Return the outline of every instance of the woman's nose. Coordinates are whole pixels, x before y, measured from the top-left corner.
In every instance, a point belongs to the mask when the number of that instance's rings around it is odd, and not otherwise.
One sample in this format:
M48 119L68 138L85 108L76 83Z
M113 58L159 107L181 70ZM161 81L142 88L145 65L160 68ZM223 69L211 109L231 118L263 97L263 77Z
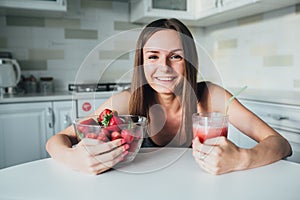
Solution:
M158 65L159 63L159 69L162 71L169 71L170 69L169 63L170 64L168 61L168 59L164 58L162 58L160 59Z

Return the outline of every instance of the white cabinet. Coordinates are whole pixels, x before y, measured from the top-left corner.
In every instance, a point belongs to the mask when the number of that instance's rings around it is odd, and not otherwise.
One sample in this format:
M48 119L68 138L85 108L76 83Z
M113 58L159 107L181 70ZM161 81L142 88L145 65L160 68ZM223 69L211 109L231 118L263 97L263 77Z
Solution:
M261 13L281 8L293 5L300 3L300 0L287 0L283 1L273 0L202 0L196 1L195 10L195 22L191 25L202 26L207 26L224 22Z
M47 157L45 149L45 144L48 138L53 134L53 130L49 127L49 123L51 123L51 103L47 102L41 103L29 103L7 104L0 104L0 168L6 167L21 163L39 159Z
M163 1L157 0L130 0L130 22L147 23L159 18L177 18L183 21L187 25L204 27L236 19L261 13L285 7L300 3L300 0L286 0L282 1L278 0L167 0Z
M53 104L53 113L54 111L53 117L54 129L54 133L57 133L62 130L71 125L72 125L72 121L75 119L76 115L76 102L74 101L54 101Z
M39 16L46 17L62 17L65 12L66 14L67 8L67 0L0 0L0 13L1 15L32 16L41 17Z
M56 101L52 102L44 102L22 103L0 104L0 168L2 168L18 164L48 157L45 147L46 141L53 135L71 124L73 103L72 101Z
M147 23L156 19L161 18L177 18L183 20L193 20L194 18L194 5L195 1L193 0L163 0L165 1L157 0L131 0L130 3L130 11L131 9L130 17L130 21L133 22L143 23Z
M300 106L295 106L289 105L279 104L268 102L262 102L250 100L241 100L241 103L244 105L277 131L284 137L288 140L292 147L293 155L286 159L295 162L300 163ZM241 133L236 129L234 127L230 127L229 132L229 137L239 146L249 148L253 147L256 143L255 141Z

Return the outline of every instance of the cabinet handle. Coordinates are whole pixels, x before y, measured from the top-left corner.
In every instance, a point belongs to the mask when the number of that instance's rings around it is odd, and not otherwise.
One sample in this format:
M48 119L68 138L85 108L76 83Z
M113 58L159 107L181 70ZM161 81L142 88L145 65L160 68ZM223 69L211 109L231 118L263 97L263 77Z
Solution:
M220 0L215 0L215 6L217 9L218 5L218 1Z
M50 107L48 107L48 117L49 115L48 124L49 128L54 128L54 120L55 122L54 116L54 112L52 108Z
M289 118L290 117L278 114L268 114L268 116L274 119L279 121L282 120L288 120Z
M65 115L64 124L64 128L66 128L72 124L71 117L69 115Z

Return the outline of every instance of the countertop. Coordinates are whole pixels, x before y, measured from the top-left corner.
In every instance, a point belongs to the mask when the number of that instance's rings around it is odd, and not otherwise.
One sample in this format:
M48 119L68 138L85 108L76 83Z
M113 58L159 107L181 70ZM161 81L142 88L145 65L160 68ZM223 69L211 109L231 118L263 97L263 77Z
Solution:
M269 165L249 170L239 171L217 176L209 174L201 169L195 162L192 156L192 149L167 148L155 149L142 149L133 162L127 166L111 170L100 175L95 176L86 174L69 169L50 158L11 167L0 170L0 199L57 199L65 200L90 199L144 199L142 200L165 199L180 200L184 199L191 200L195 199L216 200L246 200L265 199L280 200L284 199L293 200L299 200L300 174L300 165L295 163L282 160Z
M300 106L300 91L294 91L276 90L256 89L252 89L248 88L240 94L236 99L249 100L265 102L269 102L279 104L291 105ZM233 94L240 88L231 88L227 90Z
M92 93L94 92L88 93L74 93L66 91L67 92L55 92L46 94L40 93L25 94L9 95L4 95L3 98L0 98L0 104L9 103L18 103L33 102L54 101L74 100L81 99L105 98L107 98L111 96L111 95L115 93L115 91L103 92L98 92Z
M107 98L117 92L115 91L106 92L84 93L72 93L67 91L65 92L58 92L47 94L42 94L38 93L34 94L7 95L4 96L4 98L0 99L0 103L18 103L26 102L49 101L73 100L81 99L102 98ZM247 88L244 92L240 94L237 98L242 100L246 99L247 100L251 100L258 101L275 103L289 105L293 105L300 106L300 91L291 91L269 90L253 89ZM239 88L229 88L228 91L234 94Z

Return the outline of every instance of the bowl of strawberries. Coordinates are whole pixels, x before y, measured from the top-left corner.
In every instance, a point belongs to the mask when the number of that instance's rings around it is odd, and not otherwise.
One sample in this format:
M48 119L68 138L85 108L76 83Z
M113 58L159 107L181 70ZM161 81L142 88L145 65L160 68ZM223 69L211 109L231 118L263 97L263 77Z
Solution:
M142 116L134 115L120 115L115 111L108 109L104 109L99 115L89 116L75 119L73 123L74 128L79 140L86 138L97 139L104 143L118 139L124 139L129 146L128 153L125 157L120 163L125 164L133 161L141 147L142 142L144 137L143 137L147 127L147 118Z

